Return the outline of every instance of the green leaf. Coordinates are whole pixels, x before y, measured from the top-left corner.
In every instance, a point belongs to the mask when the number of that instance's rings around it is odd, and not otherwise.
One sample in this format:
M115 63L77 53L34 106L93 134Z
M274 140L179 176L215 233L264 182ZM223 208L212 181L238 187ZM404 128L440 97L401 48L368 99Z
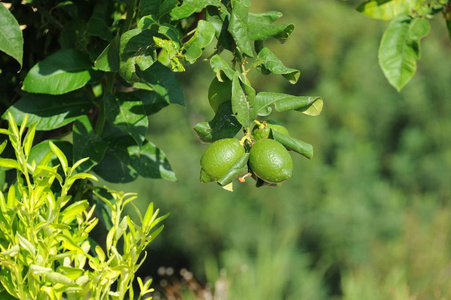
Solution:
M60 95L27 94L9 108L2 118L6 119L7 114L9 111L17 122L22 122L22 121L27 113L29 116L29 122L32 123L37 122L36 126L36 130L40 130L47 131L62 127L87 114L92 107L93 103L88 94L77 92Z
M96 16L92 16L89 20L87 24L87 35L90 36L95 36L100 38L106 41L110 41L113 37L113 35L110 30L104 19L100 18Z
M390 20L402 14L407 14L420 6L423 0L373 0L362 3L356 10L366 15L375 19Z
M248 28L248 21L249 5L248 1L231 0L232 8L230 19L230 22L228 30L232 36L236 44L240 51L249 57L253 57L253 49L251 40L249 35Z
M65 224L68 224L72 222L76 216L82 213L89 206L89 202L86 200L81 200L83 201L78 201L72 204L66 208L61 213L61 222Z
M64 152L60 149L51 141L49 141L49 145L52 151L57 157L62 167L63 171L67 174L67 171L69 167L67 158L64 154Z
M12 168L14 169L21 170L21 168L17 161L13 159L6 158L2 158L1 160L0 158L0 167L8 168L8 169Z
M255 40L265 40L271 37L281 40L285 40L291 35L295 28L294 24L276 24L270 25L275 21L281 17L282 17L282 13L275 11L268 11L270 12L258 13L249 13L248 18L248 23L249 35L250 39Z
M149 15L158 15L159 9L161 4L161 0L141 0L139 1L138 10L138 17L146 16Z
M77 171L86 172L90 170L93 166L97 165L103 158L108 147L108 142L103 140L95 133L93 129L90 121L88 117L84 116L75 122L73 128L73 153L74 161L77 161L86 157L89 157L89 160L81 164Z
M385 32L382 38L379 49L379 64L385 76L391 85L400 91L408 81L412 78L416 71L416 62L420 57L420 40L430 32L430 24L428 20L424 19L413 19L407 16L402 16L393 20Z
M162 109L169 105L169 103L159 94L154 91L141 90L137 90L130 93L130 94L139 99L142 103L145 112L148 116L156 113Z
M313 158L313 149L312 145L297 139L290 136L285 135L281 133L276 130L271 129L271 133L273 137L273 139L279 142L284 145L288 149L298 153L310 159Z
M95 61L93 66L99 70L107 72L118 72L120 68L120 61L119 57L120 47L120 36L116 35L111 41L109 45L105 48Z
M235 75L235 72L225 60L220 56L216 54L210 59L210 63L212 70L216 73L216 77L221 81L225 81L227 79L232 81Z
M208 46L213 40L215 36L215 29L213 25L203 20L199 20L196 30L192 37L183 45L185 49L184 54L187 61L192 64L202 55L204 48Z
M300 71L299 70L286 67L282 62L270 49L265 47L258 54L257 59L255 62L258 71L265 75L270 73L279 74L288 80L291 84L295 84L298 80L300 75Z
M218 7L208 6L205 12L206 14L206 20L215 27L216 35L218 42L218 46L230 51L234 50L235 43L232 36L228 30L230 13L226 9L222 9Z
M131 137L123 136L111 142L109 150L107 154L100 164L94 167L94 171L105 180L115 183L132 181L138 177L138 175L147 178L160 178L172 181L177 180L165 155L160 149L150 142L146 140L140 148Z
M0 5L0 50L4 52L15 59L20 65L22 68L23 50L23 45L24 41L23 39L22 32L16 19L11 13L4 5Z
M242 126L246 128L250 128L257 116L256 104L255 97L255 91L252 87L245 83L241 80L238 74L235 75L232 81L232 110L235 117Z
M113 125L119 128L134 138L140 147L141 146L145 138L148 126L148 120L142 103L140 99L128 93L119 93L115 95L107 93L104 97L104 106L106 119Z
M86 85L91 78L91 63L87 55L75 49L69 49L67 50L61 50L49 56L31 68L24 80L22 88L24 90L31 93L38 93L56 95L63 94L80 88Z
M136 82L140 80L137 74L137 67L142 70L146 70L156 62L156 51L153 38L157 33L153 30L132 29L126 32L121 36L120 43L120 73L121 77L130 82Z
M308 115L315 116L319 115L321 113L323 105L323 101L321 97L301 96L295 96L281 93L263 92L259 92L256 97L256 104L258 115L262 116L266 116L270 114L272 110L271 107L273 104L275 109L279 112L283 112L291 110L296 110Z
M173 9L171 13L171 16L173 20L180 20L186 18L190 16L196 12L200 12L201 11L205 8L210 5L213 6L222 6L225 10L225 8L221 3L220 1L216 0L184 0L181 5Z
M46 140L38 144L33 147L30 152L29 159L28 157L29 162L35 161L37 165L41 163L41 162L51 150L50 143L51 142L59 148L63 152L66 157L68 161L72 161L72 155L73 149L71 143L67 141L57 140ZM52 151L50 166L55 166L59 164L59 161L54 153Z
M194 128L199 137L201 141L207 143L211 143L217 140L225 138L230 138L235 136L242 127L241 125L233 115L232 110L231 102L227 102L220 105L216 113L214 118L209 122L202 122L197 124Z
M230 183L236 178L240 176L244 175L248 173L248 168L247 164L249 157L249 153L244 153L234 164L227 172L218 179L218 183L222 186L224 186Z
M184 105L184 97L182 88L174 73L167 67L158 62L156 62L153 66L146 70L139 72L143 84L144 84L164 98L167 103L172 104L177 104Z

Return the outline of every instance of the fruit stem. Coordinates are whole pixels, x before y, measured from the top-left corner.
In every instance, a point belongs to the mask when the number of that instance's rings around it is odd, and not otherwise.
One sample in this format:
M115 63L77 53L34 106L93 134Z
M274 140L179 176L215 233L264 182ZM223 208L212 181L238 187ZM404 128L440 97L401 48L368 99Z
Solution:
M251 135L251 131L248 129L246 129L246 133L244 137L239 141L240 145L244 147L244 144L246 140L250 143L252 143L252 141L250 137Z
M266 128L266 123L265 121L261 122L257 121L259 120L254 120L254 122L257 126L258 124L259 129L263 129Z

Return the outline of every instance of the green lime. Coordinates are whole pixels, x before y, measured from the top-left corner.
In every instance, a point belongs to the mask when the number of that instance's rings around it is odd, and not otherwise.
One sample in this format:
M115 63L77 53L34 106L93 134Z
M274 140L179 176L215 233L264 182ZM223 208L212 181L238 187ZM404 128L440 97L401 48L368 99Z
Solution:
M268 138L271 129L278 131L278 132L283 134L289 136L289 133L287 129L281 124L277 122L271 120L267 120L260 123L263 125L256 125L253 130L252 134L256 140L265 139L263 138Z
M252 171L256 176L269 183L279 183L291 178L293 167L293 162L291 156L285 147L280 143L274 140L265 138L267 139L261 139L255 142L250 149L249 164Z
M208 97L210 105L216 113L218 109L221 104L225 102L230 101L232 97L232 83L229 79L223 82L220 81L215 77L211 83L208 92Z
M204 182L214 181L217 180L229 170L233 165L245 152L244 147L240 144L238 139L234 138L225 138L214 142L209 146L203 154L200 161L201 167L201 181Z

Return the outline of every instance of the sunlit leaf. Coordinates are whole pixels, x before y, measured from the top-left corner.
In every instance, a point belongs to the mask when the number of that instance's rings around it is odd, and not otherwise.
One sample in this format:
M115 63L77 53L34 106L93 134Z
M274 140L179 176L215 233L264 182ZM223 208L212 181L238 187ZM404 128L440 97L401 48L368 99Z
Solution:
M385 32L382 38L379 49L379 63L389 83L399 91L403 88L406 83L412 78L416 71L417 61L420 57L420 40L430 32L430 22L426 19L419 19L406 16L402 16L393 20Z
M22 32L16 19L11 13L4 5L0 5L0 51L2 51L14 58L20 65L22 68L23 50L23 45L24 41L22 36Z
M360 12L370 17L377 19L386 20L390 20L402 14L406 14L419 7L424 0L373 0L362 3L357 9Z
M55 95L64 94L68 92L73 91L82 87L91 79L91 75L92 65L87 55L75 49L69 49L67 50L61 50L49 56L31 68L24 80L22 88L24 90L31 93L38 93Z
M29 122L32 123L37 122L36 126L36 130L43 130L45 131L59 128L70 123L84 115L86 115L93 106L93 102L89 95L83 93L75 92L62 95L28 94L23 97L12 105L2 117L5 119L9 111L17 122L21 122L27 113L29 116Z

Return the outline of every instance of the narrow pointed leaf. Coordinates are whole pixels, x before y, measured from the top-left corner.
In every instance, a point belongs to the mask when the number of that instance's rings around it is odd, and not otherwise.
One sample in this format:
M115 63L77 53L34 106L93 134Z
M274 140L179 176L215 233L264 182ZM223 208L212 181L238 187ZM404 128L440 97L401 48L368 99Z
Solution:
M304 156L309 159L313 158L313 149L312 145L292 137L285 135L281 133L276 130L271 129L271 133L274 139L282 144L287 148Z
M24 90L31 93L36 93L56 95L63 94L83 87L91 78L91 72L92 68L91 63L87 55L75 49L70 49L66 50L61 50L49 56L31 68L24 80L22 88Z
M412 78L416 71L417 61L420 57L420 40L429 33L430 27L429 21L425 19L416 19L406 16L402 16L394 19L386 30L382 38L379 49L379 64L385 76L391 85L400 91L408 81Z
M248 168L247 164L249 157L249 153L246 153L241 156L227 172L222 176L218 179L218 183L222 186L224 186L230 183L236 178L245 174L248 173Z
M296 110L308 115L315 116L319 115L321 113L323 105L323 101L321 97L301 96L296 96L280 93L262 92L257 94L256 99L256 104L257 110L259 115L263 116L267 116L271 111L271 105L279 112L283 112L291 110Z
M23 45L24 41L23 39L22 32L16 19L11 13L4 5L0 5L0 51L4 52L15 59L20 65L22 68L23 52Z

